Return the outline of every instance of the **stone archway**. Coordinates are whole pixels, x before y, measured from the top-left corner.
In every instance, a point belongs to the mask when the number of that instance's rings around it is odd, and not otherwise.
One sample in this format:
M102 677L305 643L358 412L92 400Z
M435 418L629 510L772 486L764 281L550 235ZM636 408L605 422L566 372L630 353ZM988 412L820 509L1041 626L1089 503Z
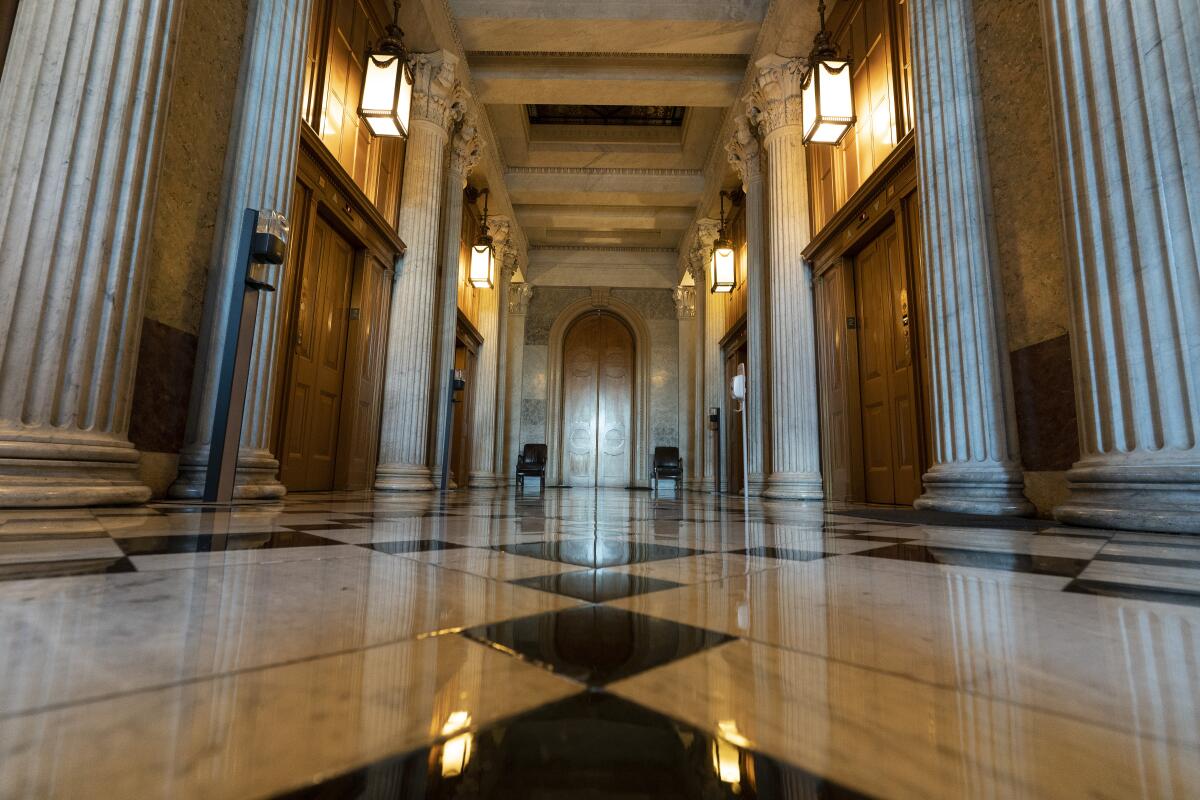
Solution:
M647 486L650 448L650 354L651 340L649 328L641 314L631 305L609 295L607 289L593 289L592 296L572 303L560 312L550 330L547 370L547 409L548 481L552 484L562 484L564 475L562 456L563 440L563 366L564 344L568 331L583 317L599 310L623 323L634 336L634 376L630 466L630 486Z

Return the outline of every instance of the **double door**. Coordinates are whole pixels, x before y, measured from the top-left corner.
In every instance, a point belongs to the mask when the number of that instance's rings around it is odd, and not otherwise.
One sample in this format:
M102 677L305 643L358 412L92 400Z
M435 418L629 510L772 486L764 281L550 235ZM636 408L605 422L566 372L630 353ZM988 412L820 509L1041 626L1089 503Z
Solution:
M861 250L855 259L864 476L866 502L910 506L921 492L916 377L913 354L915 346L909 288L897 229L893 226Z
M595 314L578 321L568 332L564 343L563 386L563 478L572 487L624 487L630 484L631 455L633 450L632 413L634 353L633 335L619 320L604 314Z

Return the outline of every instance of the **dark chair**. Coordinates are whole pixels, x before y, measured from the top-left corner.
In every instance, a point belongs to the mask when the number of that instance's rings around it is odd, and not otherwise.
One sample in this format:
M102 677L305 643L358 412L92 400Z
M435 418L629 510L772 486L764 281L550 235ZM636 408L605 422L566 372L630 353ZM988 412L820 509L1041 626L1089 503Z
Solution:
M665 478L674 480L676 490L680 488L683 472L683 464L678 447L656 447L653 456L652 476L654 484L654 490L657 491L659 480Z
M522 451L518 456L516 468L516 475L518 486L522 491L524 487L524 481L526 477L537 477L540 482L540 486L544 486L548 452L546 444L525 444Z

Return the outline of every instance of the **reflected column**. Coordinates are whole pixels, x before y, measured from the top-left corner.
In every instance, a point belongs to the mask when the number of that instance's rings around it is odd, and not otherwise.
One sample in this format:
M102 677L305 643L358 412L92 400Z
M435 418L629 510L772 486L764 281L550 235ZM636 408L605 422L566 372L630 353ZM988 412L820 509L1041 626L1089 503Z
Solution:
M1023 474L1020 463L992 206L975 51L975 30L970 0L914 0L911 12L915 82L918 163L923 207L925 298L932 391L930 397L934 438L933 465L923 477L925 492L915 503L917 508L981 514L1031 514L1034 508L1023 495Z
M152 217L154 190L180 4L169 0L128 0L119 4L92 0L30 0L20 3L0 85L0 506L113 504L146 501L151 491L137 478L139 455L127 438L134 373L141 332L146 278L145 227Z
M175 498L199 498L203 495L219 389L220 366L224 355L227 324L240 267L238 261L245 208L275 209L289 216L294 189L304 71L304 56L309 28L310 0L269 0L251 4L238 87L239 94L226 162L221 204L206 287L205 311L200 332L184 449L180 452L179 475L168 491ZM287 491L278 479L279 462L270 449L274 383L279 357L280 292L259 292L258 313L251 355L234 493L235 498L278 498ZM299 270L299 264L290 259L287 268Z
M772 471L763 494L771 498L820 501L824 496L820 471L819 428L815 359L815 333L810 269L801 255L811 236L806 163L801 124L800 101L803 60L771 56L758 61L759 72L747 101L750 117L763 138L767 161L767 190L769 259L768 270L771 355Z
M1057 43L1050 57L1067 235L1070 246L1071 334L1082 456L1069 472L1070 497L1054 514L1065 523L1200 534L1200 143L1200 119L1196 82L1200 72L1200 27L1194 6L1161 0L1091 3L1074 0L1049 0L1042 4L1047 40Z
M411 57L415 76L409 139L406 150L398 231L409 247L396 275L391 306L382 411L379 461L374 488L386 491L417 491L434 489L427 458L434 324L446 148L454 116L452 107L457 57L445 50Z

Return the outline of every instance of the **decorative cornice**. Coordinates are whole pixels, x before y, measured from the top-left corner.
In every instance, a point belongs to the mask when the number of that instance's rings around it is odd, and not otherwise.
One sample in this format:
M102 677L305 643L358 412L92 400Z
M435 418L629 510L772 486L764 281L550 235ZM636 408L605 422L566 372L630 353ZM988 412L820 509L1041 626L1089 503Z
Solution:
M414 86L411 113L412 120L428 120L448 132L453 124L461 118L462 111L459 105L461 98L455 78L455 73L459 60L457 56L444 50L413 54L410 58L414 76Z
M505 174L523 175L550 174L573 175L620 175L666 177L698 177L703 174L701 170L695 169L618 168L576 167L508 167Z
M662 254L674 254L678 252L677 248L661 247L632 247L592 245L534 245L528 248L532 251L581 251L614 252L655 253Z
M570 58L606 60L619 59L676 60L690 60L727 61L744 64L748 58L743 54L711 53L671 53L649 52L599 51L528 51L506 50L473 50L465 53L468 58L483 57L562 58Z
M523 316L527 314L529 304L533 294L533 288L529 283L522 282L513 284L509 287L508 306L508 311L510 315L519 315Z
M681 320L686 319L694 318L696 314L696 293L695 286L678 286L673 291L673 297L675 304L677 319Z
M734 134L725 144L728 159L741 179L744 190L748 190L750 182L761 177L761 147L756 136L751 129L748 114L739 114L734 119Z
M807 65L806 59L769 56L755 62L758 71L750 91L744 99L751 122L765 137L785 127L802 124L801 95L801 84Z

